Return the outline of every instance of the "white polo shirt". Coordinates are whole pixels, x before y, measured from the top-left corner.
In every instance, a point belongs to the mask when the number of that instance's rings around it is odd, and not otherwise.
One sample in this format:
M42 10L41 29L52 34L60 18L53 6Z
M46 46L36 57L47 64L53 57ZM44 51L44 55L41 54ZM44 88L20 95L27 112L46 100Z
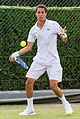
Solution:
M43 26L41 30L39 28L37 25L37 23L32 27L29 33L28 40L26 41L31 42L35 42L36 39L37 41L37 47L38 47L36 56L32 59L38 61L42 62L55 63L60 63L60 60L57 49L57 34L61 35L59 34L61 34L61 29L60 31L59 25L56 21L46 20L44 25Z

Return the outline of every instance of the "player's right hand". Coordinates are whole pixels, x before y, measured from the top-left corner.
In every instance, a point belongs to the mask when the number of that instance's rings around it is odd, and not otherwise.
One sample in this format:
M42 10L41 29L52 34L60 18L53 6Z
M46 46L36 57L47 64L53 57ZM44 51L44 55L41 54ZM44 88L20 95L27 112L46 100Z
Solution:
M9 58L9 61L14 61L16 57L18 57L19 56L18 51L13 53L12 54Z
M10 61L14 62L15 58L14 59L11 55L9 58L9 62Z

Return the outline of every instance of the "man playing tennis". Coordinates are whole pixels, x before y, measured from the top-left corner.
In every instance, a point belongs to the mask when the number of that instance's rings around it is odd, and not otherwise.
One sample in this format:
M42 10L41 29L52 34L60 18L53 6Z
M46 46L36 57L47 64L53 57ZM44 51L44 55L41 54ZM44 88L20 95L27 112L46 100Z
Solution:
M34 115L36 114L33 106L33 85L36 79L37 80L46 70L48 75L50 83L50 89L55 92L55 93L62 102L65 109L67 115L70 114L72 114L73 111L70 104L69 103L66 99L62 91L58 86L58 82L61 82L62 80L62 68L60 64L60 59L58 55L57 48L57 34L61 36L62 41L66 42L67 40L67 34L64 32L68 32L64 29L66 29L66 26L63 30L60 26L56 21L47 20L46 17L47 13L47 9L46 6L41 4L42 5L38 5L36 9L37 22L36 23L31 29L29 33L28 40L27 39L28 43L27 46L19 51L16 52L11 55L12 59L14 60L15 57L18 56L22 55L30 51L31 51L32 48L35 41L36 39L37 41L37 46L38 48L36 56L33 58L33 62L31 66L26 75L27 79L26 84L26 90L27 102L28 106L27 107L23 112L18 115Z

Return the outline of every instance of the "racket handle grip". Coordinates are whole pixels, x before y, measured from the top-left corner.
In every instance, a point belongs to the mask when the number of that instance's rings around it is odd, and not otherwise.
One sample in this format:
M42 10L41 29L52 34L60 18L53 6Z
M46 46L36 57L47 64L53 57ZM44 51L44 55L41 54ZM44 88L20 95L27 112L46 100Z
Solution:
M15 59L13 60L12 56L11 58L10 56L9 59L10 61L15 61Z
M13 58L9 57L10 60L13 60L11 59Z

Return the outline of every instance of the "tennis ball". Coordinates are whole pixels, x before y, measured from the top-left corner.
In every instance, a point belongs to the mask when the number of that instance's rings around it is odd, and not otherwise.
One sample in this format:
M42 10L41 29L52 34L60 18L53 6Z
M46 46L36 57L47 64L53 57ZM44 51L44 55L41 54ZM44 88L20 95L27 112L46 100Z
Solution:
M26 42L24 41L23 41L20 43L21 47L25 47L26 46Z

